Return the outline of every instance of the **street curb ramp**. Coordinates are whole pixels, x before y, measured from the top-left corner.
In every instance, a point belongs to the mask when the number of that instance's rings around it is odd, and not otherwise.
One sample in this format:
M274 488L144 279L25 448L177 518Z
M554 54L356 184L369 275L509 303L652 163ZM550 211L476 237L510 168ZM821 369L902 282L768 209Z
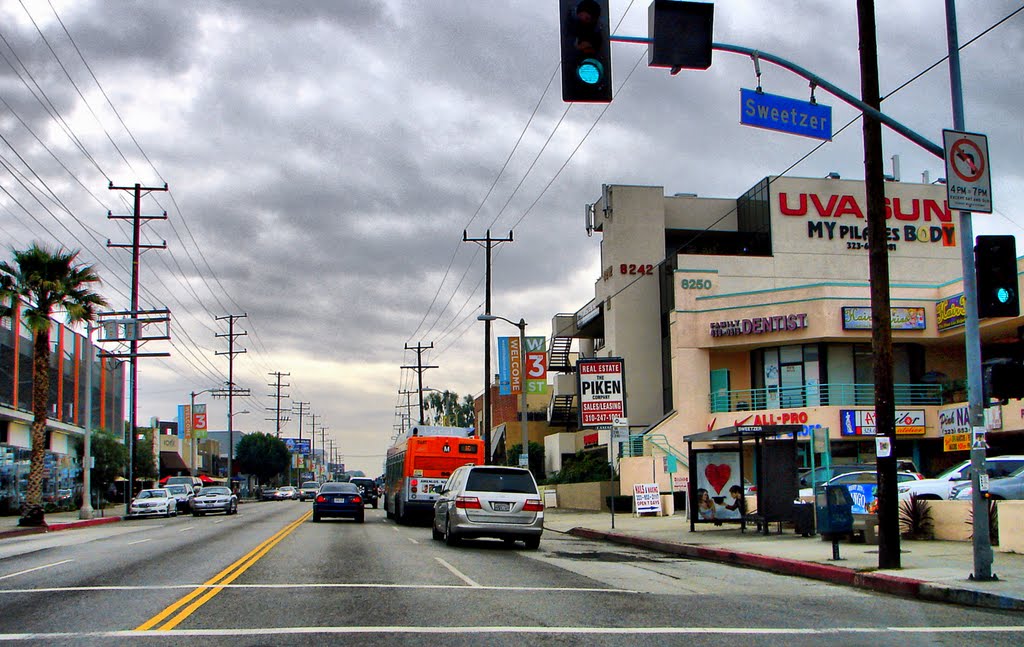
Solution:
M573 536L634 546L687 557L751 568L783 575L795 576L865 589L888 594L928 601L951 603L968 606L1006 610L1024 610L1024 601L1014 598L991 593L951 587L915 579L880 573L860 572L843 567L704 546L666 541L580 527L567 531Z

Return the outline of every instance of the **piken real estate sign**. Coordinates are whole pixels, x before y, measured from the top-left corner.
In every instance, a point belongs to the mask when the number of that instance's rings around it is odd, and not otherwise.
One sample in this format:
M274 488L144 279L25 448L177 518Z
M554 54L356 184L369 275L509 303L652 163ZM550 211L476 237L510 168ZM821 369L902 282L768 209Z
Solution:
M577 391L580 403L579 412L580 428L611 426L615 418L626 417L626 405L624 360L620 358L593 358L578 360L577 365Z

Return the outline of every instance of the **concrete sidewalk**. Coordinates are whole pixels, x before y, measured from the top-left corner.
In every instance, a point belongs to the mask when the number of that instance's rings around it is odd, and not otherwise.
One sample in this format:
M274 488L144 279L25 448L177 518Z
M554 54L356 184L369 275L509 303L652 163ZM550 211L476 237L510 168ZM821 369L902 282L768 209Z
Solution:
M35 534L92 526L121 521L123 517L123 504L114 508L108 508L102 512L104 516L100 516L100 511L96 510L92 519L86 520L79 519L79 511L49 513L45 515L46 526L40 527L22 527L18 525L19 518L17 515L0 517L0 539Z
M974 569L973 547L970 542L901 540L901 569L878 570L878 546L840 541L840 561L832 561L832 544L819 536L803 537L788 529L777 535L776 524L771 524L771 535L762 535L750 526L742 533L738 525L708 526L700 525L691 533L688 520L682 514L663 517L639 517L616 512L613 530L611 514L550 508L545 511L545 528L550 531L638 546L675 554L842 584L919 599L991 608L1024 610L1024 555L995 552L992 571L998 580L981 582L968 579Z

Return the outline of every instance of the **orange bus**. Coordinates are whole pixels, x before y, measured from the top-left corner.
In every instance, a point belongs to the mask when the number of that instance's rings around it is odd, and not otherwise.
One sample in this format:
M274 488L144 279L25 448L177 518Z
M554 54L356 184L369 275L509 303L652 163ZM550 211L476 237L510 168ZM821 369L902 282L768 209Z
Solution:
M430 426L421 426L412 428L388 449L384 473L384 507L388 518L394 518L400 523L406 523L412 515L432 515L437 492L456 468L468 464L484 464L484 441L472 435L473 428Z

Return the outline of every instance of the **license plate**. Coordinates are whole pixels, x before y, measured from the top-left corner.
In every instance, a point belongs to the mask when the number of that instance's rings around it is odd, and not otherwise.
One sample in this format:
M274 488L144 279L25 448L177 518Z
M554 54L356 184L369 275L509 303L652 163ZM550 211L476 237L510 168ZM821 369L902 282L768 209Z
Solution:
M510 503L504 502L492 502L492 506L493 510L498 511L506 511L504 512L510 511Z
M334 503L345 503L347 502L347 498L343 497L338 497L340 498L334 498Z

